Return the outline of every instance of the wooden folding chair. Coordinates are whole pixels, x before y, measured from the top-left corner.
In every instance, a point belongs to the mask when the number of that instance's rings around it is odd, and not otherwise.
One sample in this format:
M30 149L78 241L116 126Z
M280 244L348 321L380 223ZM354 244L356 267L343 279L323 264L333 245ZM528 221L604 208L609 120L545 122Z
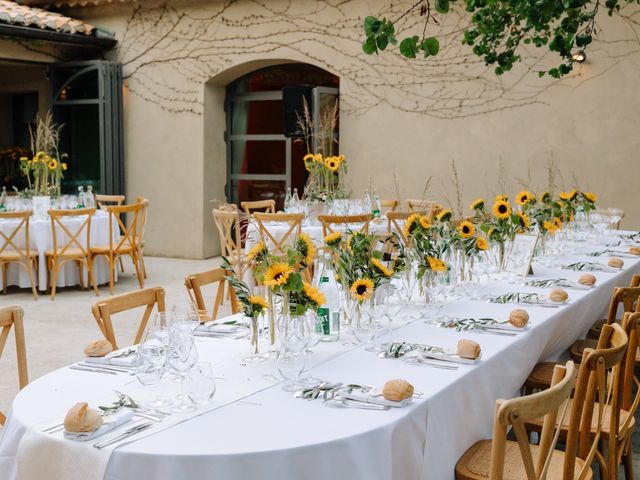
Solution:
M383 215L391 211L395 211L399 203L399 201L395 199L383 199L381 200L380 201L380 206L381 210L380 214Z
M125 195L109 195L95 194L96 205L101 209L106 209L107 206L122 206L125 202Z
M99 246L91 248L91 259L92 265L96 256L102 255L106 257L109 265L110 279L109 289L113 293L116 263L117 259L124 255L130 256L134 265L140 288L144 288L144 279L142 275L138 258L138 252L137 235L140 216L143 206L142 204L131 204L133 205L113 206L105 207L109 213L109 246ZM120 230L120 239L116 244L114 241L114 234L117 228ZM128 222L126 226L122 217L127 213L132 215Z
M254 212L253 216L259 229L261 240L269 249L274 255L286 256L288 248L292 247L301 232L302 222L304 219L304 214L269 213ZM288 228L282 234L274 232L273 223L282 224L287 224Z
M92 307L92 313L97 323L100 330L104 336L112 345L114 350L119 348L117 344L112 321L112 315L137 308L145 307L143 315L134 339L132 344L138 344L140 341L145 330L152 311L156 306L158 312L165 312L165 293L163 287L151 287L115 296L96 302Z
M426 215L426 212L422 211L406 211L402 212L396 211L391 211L386 214L388 221L388 234L396 233L404 244L407 245L409 239L406 237L404 229L406 221L409 217L415 214Z
M339 230L343 232L355 225L361 224L355 231L367 234L369 233L369 227L370 223L373 219L373 214L362 214L360 215L349 215L345 216L333 215L319 215L317 219L321 222L323 229L323 235L324 237L336 231L334 227L340 224L343 228Z
M217 268L200 273L189 275L185 278L185 286L190 299L197 308L201 321L217 320L219 308L223 304L225 285L227 282L225 275L230 273L221 268ZM202 291L202 286L213 284L218 283L215 298L210 316L207 310ZM232 313L238 313L237 298L233 289L229 284L229 296L231 304Z
M38 261L38 251L30 249L29 230L29 221L33 211L25 211L23 212L4 212L0 213L0 220L19 220L12 231L5 233L0 229L0 268L2 269L3 281L3 293L6 294L8 280L7 275L8 265L12 263L16 263L26 270L29 277L34 298L38 298L34 273L37 269ZM24 247L18 245L23 243Z
M266 213L275 213L275 200L271 199L266 200L256 201L245 201L241 202L241 206L244 211L249 218L254 211L258 211Z
M458 461L455 468L455 476L457 480L477 480L482 479L501 480L505 478L529 480L558 479L573 479L573 476L563 476L563 472L570 470L577 464L581 470L590 471L590 465L577 458L574 451L565 453L555 449L558 438L556 424L557 419L565 417L567 409L567 401L571 394L575 380L575 366L572 361L563 366L555 366L552 387L545 391L524 397L508 400L498 399L496 405L492 440L483 440L473 445ZM525 427L525 422L544 416L544 423L539 445L531 445ZM507 434L510 427L515 434L517 441L507 440Z
M28 374L24 328L23 320L24 312L22 308L16 305L9 306L0 308L0 328L2 328L0 335L0 356L1 358L9 334L12 327L14 327L14 335L16 344L17 362L19 382L19 388L22 389L28 384ZM6 418L4 414L0 411L0 425L4 425Z
M57 284L57 275L61 267L70 261L78 263L80 287L84 288L83 281L83 265L87 268L90 283L97 295L99 295L92 268L90 245L91 220L96 209L94 207L72 210L48 210L51 221L53 248L45 252L47 260L49 284L51 288L51 300L55 299ZM87 216L77 229L71 230L63 223L63 218L79 218L83 216ZM58 229L66 238L65 242L59 237ZM86 239L83 243L81 235Z
M607 210L597 209L592 212L595 214L601 215L607 217L613 217L612 213ZM625 212L621 210L621 215L619 220L613 225L612 226L615 230L619 230L622 219L625 217Z
M147 279L147 275L146 266L144 260L145 232L146 228L149 200L143 197L139 196L136 199L136 203L140 204L142 208L139 216L136 237L136 243L138 251L138 257L142 273L144 278ZM123 271L122 261L120 257L120 263L122 271Z
M233 267L236 274L241 279L244 271L240 212L237 210L213 209L213 218L218 231L221 251L221 255L227 258Z
M432 200L414 199L407 199L406 204L407 210L411 212L420 211L428 212L426 214L427 218L428 216L429 221L433 221L433 218L444 208L442 204Z

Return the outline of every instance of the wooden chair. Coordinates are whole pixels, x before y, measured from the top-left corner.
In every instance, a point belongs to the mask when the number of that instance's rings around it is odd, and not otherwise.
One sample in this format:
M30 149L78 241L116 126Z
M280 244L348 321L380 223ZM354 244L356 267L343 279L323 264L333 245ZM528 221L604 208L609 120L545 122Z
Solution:
M138 226L143 205L139 203L137 204L118 206L108 206L106 208L109 213L109 246L99 246L91 248L91 261L92 265L96 257L100 255L105 256L109 265L110 279L109 287L111 293L113 293L116 262L121 256L126 255L130 256L134 265L140 288L144 288L144 279L140 269L140 265L138 257L139 249L137 241ZM115 243L114 236L116 229L120 229L120 240ZM123 218L126 214L132 214L126 227Z
M417 211L407 212L391 211L386 214L388 221L388 234L396 233L400 238L405 245L408 243L408 239L405 234L404 229L406 221L409 217L415 214L426 215L426 211Z
M97 296L99 294L93 273L90 245L91 220L96 208L88 208L69 210L48 210L51 221L53 248L45 252L47 260L49 285L51 286L51 300L55 299L57 284L57 275L61 267L70 262L78 263L80 285L83 289L83 265L87 268L90 283ZM71 230L62 222L63 218L79 218L83 216L87 216L77 229ZM59 237L60 233L65 240Z
M601 215L607 217L611 217L613 216L611 212L607 210L597 209L592 212L595 214ZM619 219L614 225L612 225L614 229L619 230L622 219L625 217L625 212L621 211L620 221Z
M360 215L349 215L345 216L333 215L319 215L318 218L322 225L323 231L323 237L335 232L334 226L338 225L342 225L345 230L356 224L362 224L356 231L367 234L369 233L370 222L374 219L372 214L362 214Z
M621 435L620 424L635 425L621 409L621 401L624 382L624 367L628 352L629 337L620 324L605 325L595 350L589 349L585 350L583 361L580 365L573 397L569 401L570 416L563 421L558 422L560 429L560 438L565 440L566 452L578 452L578 457L590 465L595 458L600 468L600 479L616 479L620 459L619 450L625 439ZM540 431L543 420L539 418L527 422L527 430ZM602 448L605 443L607 448ZM573 478L570 474L567 478Z
M588 338L596 340L599 338L602 326L607 323L608 317L597 320L593 325L588 332L587 337ZM633 288L640 286L640 274L634 274L630 282L629 287ZM629 309L624 308L628 311Z
M145 234L147 219L149 200L139 195L136 199L136 203L140 204L142 208L140 213L136 235L136 244L138 248L138 257L142 273L144 278L148 279L144 258ZM121 268L123 272L121 257L120 259Z
M254 211L258 211L268 213L275 213L275 200L271 199L266 200L256 201L245 201L241 202L241 206L244 211L249 218Z
M566 416L567 402L575 382L575 365L571 362L567 362L566 366L556 366L554 371L553 386L545 391L524 397L507 400L497 399L493 431L493 440L481 440L469 448L456 464L455 475L457 480L477 480L481 479L498 480L525 479L529 480L552 479L574 479L574 474L566 475L576 466L581 470L590 471L590 465L577 458L574 451L565 453L555 449L558 438L556 424L557 419ZM544 416L544 423L539 445L531 445L525 427L525 422ZM506 440L510 426L515 434L517 441Z
M213 209L213 218L218 231L221 251L221 255L227 258L233 267L236 274L241 279L244 272L243 257L243 237L241 231L241 223L240 212L236 209L232 210L222 209Z
M198 310L201 321L208 321L217 319L219 309L223 302L225 286L227 283L225 276L228 272L221 268L217 268L200 273L187 276L185 280L185 286L190 299ZM217 283L217 290L210 316L208 313L201 287ZM229 284L229 296L231 304L232 313L238 313L237 299L233 289Z
M92 307L92 313L103 335L112 345L114 349L119 349L115 335L112 320L112 315L137 308L145 307L143 315L136 334L132 344L139 344L153 309L157 306L157 312L165 312L165 302L164 304L165 293L163 287L151 287L118 295L96 302Z
M17 362L19 382L19 388L22 389L28 384L28 374L24 328L23 320L24 312L22 308L16 305L12 305L0 308L0 326L2 329L0 333L0 357L1 357L9 334L12 327L14 327L14 335L16 344ZM4 414L0 411L0 425L4 425L6 418Z
M381 210L380 214L383 215L391 211L395 211L399 203L399 201L395 199L381 199L380 202L380 206Z
M261 240L269 249L271 253L282 256L286 256L288 248L292 247L301 232L302 222L305 214L267 213L255 212L253 217L258 227ZM282 234L275 233L269 226L275 223L282 224L288 224L288 229Z
M120 206L124 204L126 197L123 195L109 195L95 194L96 205L101 209L106 209L107 206Z
M416 199L406 199L406 209L411 212L421 211L425 211L429 221L433 221L433 219L437 213L438 213L444 208L442 204L432 200Z
M7 275L8 265L12 263L16 263L26 270L29 277L34 298L38 298L34 273L37 269L38 261L38 251L30 249L29 230L29 221L33 211L27 211L23 212L6 212L0 213L0 220L12 220L14 219L18 221L14 228L6 234L0 229L0 268L2 269L3 287L3 293L6 294L8 280ZM19 247L19 242L25 247Z

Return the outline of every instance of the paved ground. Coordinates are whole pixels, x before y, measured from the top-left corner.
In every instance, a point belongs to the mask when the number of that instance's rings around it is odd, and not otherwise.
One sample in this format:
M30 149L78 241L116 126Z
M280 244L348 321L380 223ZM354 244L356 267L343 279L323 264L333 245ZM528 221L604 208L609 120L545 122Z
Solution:
M76 287L59 290L54 302L44 295L36 302L27 290L10 289L7 296L0 295L0 306L16 303L24 307L29 374L31 380L82 358L85 345L93 340L102 338L91 312L91 305L98 299L92 291L82 291ZM161 286L165 289L167 308L171 308L174 304L187 301L186 291L183 283L186 275L216 267L220 259L193 260L158 258L146 258L148 278L145 286ZM0 361L3 382L0 385L0 411L7 412L18 389L14 344L11 336ZM125 343L134 336L142 310L116 316L115 332ZM114 293L123 293L139 288L132 267L125 259L125 273L121 274ZM640 479L640 430L636 429L634 436L635 477ZM101 296L109 296L108 286L99 288ZM228 301L223 308L228 309ZM640 412L636 418L640 422Z

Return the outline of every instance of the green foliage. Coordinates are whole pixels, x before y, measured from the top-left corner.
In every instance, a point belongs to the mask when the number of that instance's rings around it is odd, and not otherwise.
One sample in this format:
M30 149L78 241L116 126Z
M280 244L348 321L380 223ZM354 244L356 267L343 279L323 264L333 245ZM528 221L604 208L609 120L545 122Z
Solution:
M517 50L523 45L545 48L559 56L560 64L546 71L537 71L540 77L547 75L558 79L572 71L574 61L571 56L575 50L587 48L592 42L595 34L595 18L602 0L464 0L466 12L470 15L471 24L463 33L462 43L471 47L474 54L483 59L487 65L495 66L495 75L501 75L511 70L523 57ZM362 50L369 55L385 50L389 44L397 45L395 24L401 19L419 8L419 14L425 17L423 37L412 35L400 40L400 53L407 58L415 59L421 51L425 58L437 55L440 49L438 38L425 36L428 23L438 23L432 13L432 6L438 14L448 14L451 4L458 0L424 0L415 4L394 21L368 16L364 22L365 39ZM610 15L619 11L621 2L640 3L640 0L605 0L604 5Z

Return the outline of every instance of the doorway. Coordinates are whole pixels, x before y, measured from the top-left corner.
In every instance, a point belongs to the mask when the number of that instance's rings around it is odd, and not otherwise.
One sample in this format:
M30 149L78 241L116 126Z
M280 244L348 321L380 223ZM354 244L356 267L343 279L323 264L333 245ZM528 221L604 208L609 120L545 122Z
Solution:
M283 88L294 86L310 86L312 99L310 107L315 118L330 101L337 100L339 93L339 78L317 67L306 64L287 64L268 67L246 74L228 85L226 89L225 110L226 115L227 179L225 190L227 201L238 205L243 201L274 199L278 210L282 209L287 189L295 189L302 195L308 174L301 159L307 154L305 143L285 134Z

